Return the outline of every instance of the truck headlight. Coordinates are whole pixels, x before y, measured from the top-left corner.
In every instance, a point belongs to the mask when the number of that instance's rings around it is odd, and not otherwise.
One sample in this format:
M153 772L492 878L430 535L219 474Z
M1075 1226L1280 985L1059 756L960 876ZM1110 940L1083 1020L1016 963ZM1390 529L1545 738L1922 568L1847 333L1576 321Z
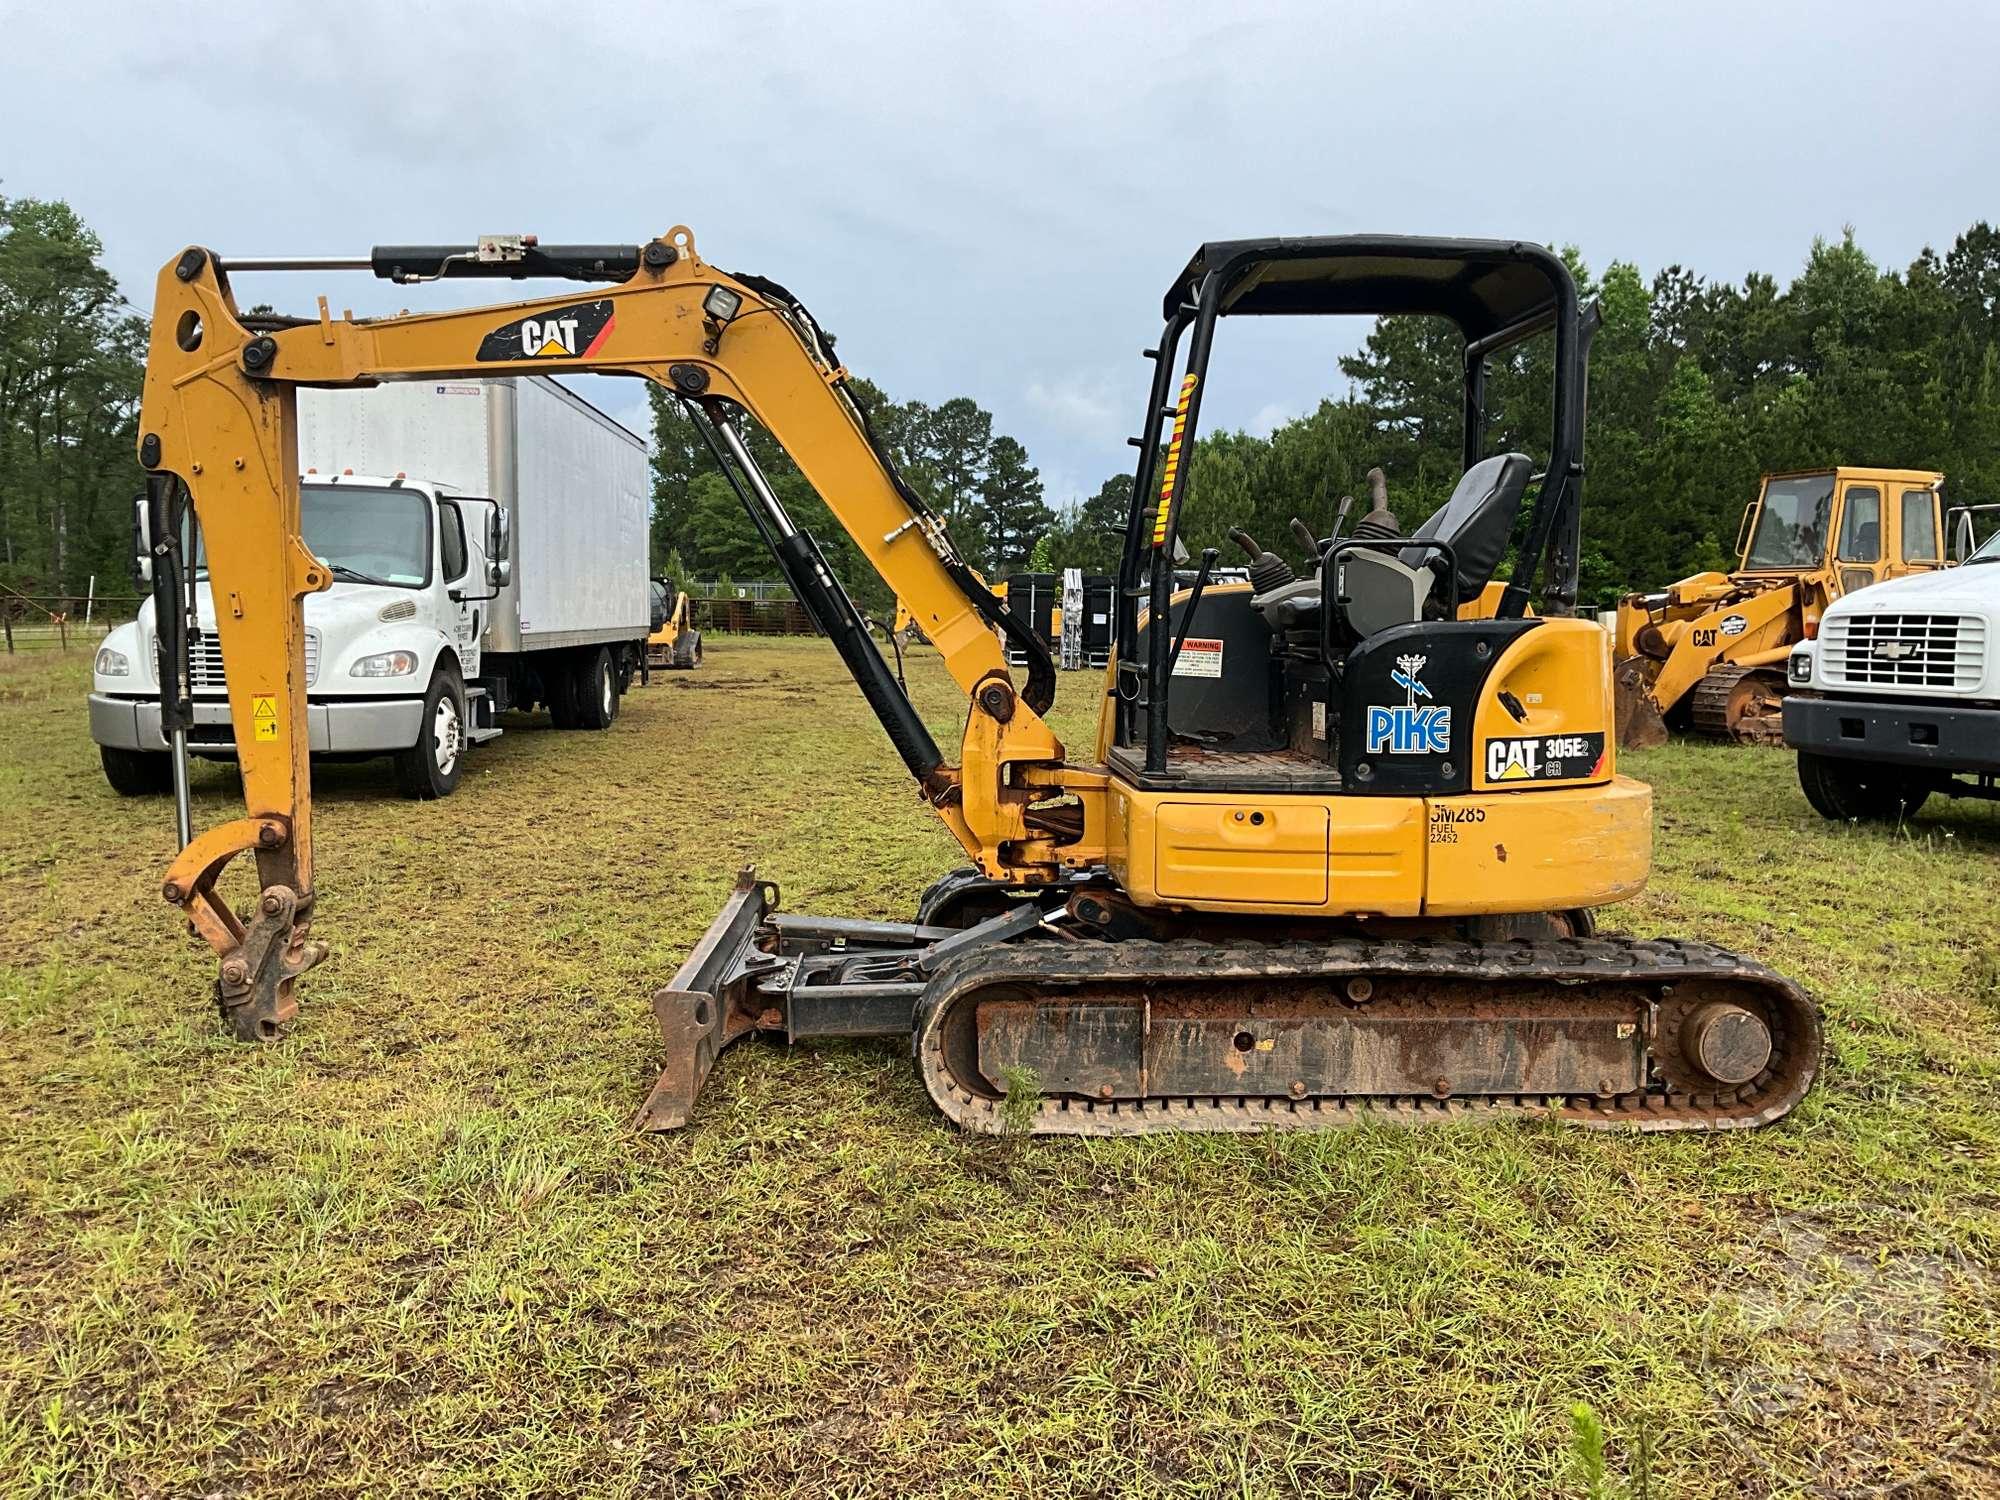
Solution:
M351 676L366 678L385 678L411 675L418 670L418 658L414 653L406 651L393 651L368 656L357 660L350 669Z
M130 661L126 655L107 646L100 649L95 658L94 668L96 673L103 676L124 676L130 674Z
M1792 655L1789 660L1789 680L1794 683L1806 683L1811 680L1812 670L1812 659L1809 653L1801 652Z

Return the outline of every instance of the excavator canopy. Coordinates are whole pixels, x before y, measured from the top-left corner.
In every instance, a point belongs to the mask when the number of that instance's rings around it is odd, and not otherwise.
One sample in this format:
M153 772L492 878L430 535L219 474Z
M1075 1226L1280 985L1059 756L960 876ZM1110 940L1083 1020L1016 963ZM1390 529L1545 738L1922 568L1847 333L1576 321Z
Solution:
M1359 315L1430 314L1452 319L1470 342L1553 314L1569 278L1560 261L1545 248L1520 242L1390 236L1333 236L1264 238L1207 242L1200 247L1164 298L1164 315L1170 319L1207 277L1218 274L1228 287L1219 309L1226 315Z

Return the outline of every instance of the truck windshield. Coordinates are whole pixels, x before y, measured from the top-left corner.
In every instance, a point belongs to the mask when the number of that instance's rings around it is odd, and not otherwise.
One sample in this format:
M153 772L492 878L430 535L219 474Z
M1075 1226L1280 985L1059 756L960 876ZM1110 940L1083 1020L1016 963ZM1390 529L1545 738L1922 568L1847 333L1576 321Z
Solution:
M408 489L354 486L310 485L301 488L301 530L306 545L334 574L336 582L355 582L414 588L429 586L429 503L422 493ZM197 532L195 552L196 578L207 579L206 536Z
M1964 560L1966 564L2000 562L2000 528L1996 530Z
M334 485L307 485L302 488L301 532L307 548L334 573L336 580L418 588L428 585L430 572L430 508L426 495L413 489Z
M1749 569L1806 568L1818 565L1825 556L1831 518L1834 475L1820 475L1769 480L1744 566Z

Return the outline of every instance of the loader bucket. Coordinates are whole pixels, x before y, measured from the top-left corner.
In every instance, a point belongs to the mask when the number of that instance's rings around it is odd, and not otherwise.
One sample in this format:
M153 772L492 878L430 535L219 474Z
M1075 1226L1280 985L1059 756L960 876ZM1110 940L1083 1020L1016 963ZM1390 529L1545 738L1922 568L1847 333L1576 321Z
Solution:
M662 1071L630 1125L634 1131L666 1131L685 1126L696 1097L720 1053L732 1043L758 1028L759 1017L749 998L761 963L756 941L766 913L776 904L775 887L756 879L754 866L741 870L731 895L669 985L654 994L652 1004L661 1032L664 1055Z
M1669 736L1662 714L1652 698L1644 661L1636 656L1622 662L1615 668L1613 676L1615 720L1619 747L1629 749L1654 748L1665 744Z

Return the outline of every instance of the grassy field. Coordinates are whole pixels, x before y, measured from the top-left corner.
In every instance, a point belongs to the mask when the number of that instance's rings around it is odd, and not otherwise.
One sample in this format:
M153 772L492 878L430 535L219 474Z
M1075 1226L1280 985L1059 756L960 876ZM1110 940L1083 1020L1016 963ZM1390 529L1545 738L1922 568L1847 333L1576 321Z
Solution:
M1827 826L1807 810L1785 753L1682 745L1627 761L1659 790L1657 872L1647 896L1607 915L1614 930L1702 937L1762 956L1810 985L1830 1020L1822 1086L1785 1124L1751 1136L1626 1140L1544 1125L1123 1142L970 1140L939 1123L898 1045L741 1046L723 1060L686 1132L638 1140L622 1129L658 1062L646 996L674 969L750 857L798 909L898 915L955 859L823 643L714 640L703 670L635 690L609 735L561 736L527 725L478 752L455 800L422 806L394 799L386 765L328 769L319 779L320 929L335 957L309 979L293 1036L262 1049L222 1041L204 999L212 966L156 896L173 837L168 803L120 801L103 784L85 728L83 657L0 657L0 1494L272 1494L1637 1495L1995 1494L2000 1444L1991 1416L2000 1239L2000 821L1992 807L1941 804L1904 831ZM943 744L956 744L960 703L928 651L912 683ZM1096 680L1068 676L1056 720L1087 747ZM198 822L232 815L233 773L197 768Z

